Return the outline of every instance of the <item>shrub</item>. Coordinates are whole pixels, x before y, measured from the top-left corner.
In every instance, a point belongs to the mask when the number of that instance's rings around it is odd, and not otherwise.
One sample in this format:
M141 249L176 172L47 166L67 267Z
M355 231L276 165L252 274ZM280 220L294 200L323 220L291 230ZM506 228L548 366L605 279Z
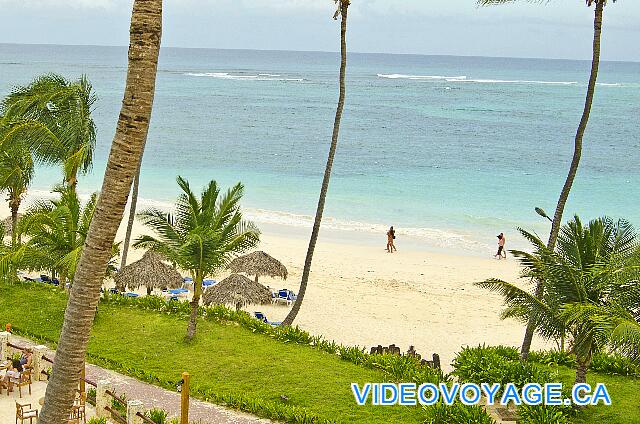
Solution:
M154 408L154 409L147 411L146 415L152 421L156 424L167 424L167 412L161 409Z
M533 351L529 353L528 360L532 362L540 363L546 365L553 365L564 366L572 368L575 368L576 364L576 360L575 356L567 352L563 352L555 350L550 350L548 351Z
M87 421L87 424L107 424L106 418L104 417L99 418L97 417L93 417Z
M458 402L451 405L447 405L441 402L432 405L423 407L425 412L425 424L495 424L495 422L485 411L481 406L468 406Z
M454 368L453 375L457 376L462 383L468 382L477 384L486 383L500 383L502 387L511 382L520 388L529 383L536 383L543 384L557 380L552 373L539 367L535 364L529 362L525 363L519 361L517 354L514 359L513 352L506 351L500 347L486 347L485 345L472 348L468 346L458 353L452 364Z
M590 368L594 371L613 375L632 376L640 377L640 365L633 362L630 358L617 354L608 354L600 353L593 356Z
M570 413L570 407L562 407L545 405L533 406L523 405L518 408L518 412L520 419L518 422L522 424L567 424L570 422L567 417Z

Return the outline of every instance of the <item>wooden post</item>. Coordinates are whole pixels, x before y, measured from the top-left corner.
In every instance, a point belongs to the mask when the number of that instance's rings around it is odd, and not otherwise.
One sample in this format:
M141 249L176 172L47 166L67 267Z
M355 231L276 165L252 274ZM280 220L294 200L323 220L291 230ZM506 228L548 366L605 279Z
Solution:
M190 376L188 372L183 372L182 377L183 381L181 395L181 424L189 424L189 417L188 419L189 411L189 380Z
M79 390L81 395L84 395L86 392L85 378L86 376L86 363L83 363L83 365L81 371L79 386Z

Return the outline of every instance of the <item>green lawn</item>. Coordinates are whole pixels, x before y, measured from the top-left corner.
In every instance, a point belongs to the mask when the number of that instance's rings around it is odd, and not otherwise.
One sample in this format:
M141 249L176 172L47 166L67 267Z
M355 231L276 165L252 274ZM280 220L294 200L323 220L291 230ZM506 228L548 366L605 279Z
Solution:
M422 422L423 413L419 407L359 407L354 403L349 383L380 382L388 379L381 371L364 368L309 347L279 342L264 335L256 334L234 323L224 324L199 320L197 338L190 345L183 342L187 322L171 316L125 307L101 305L93 329L88 351L90 361L122 370L122 364L132 374L137 370L143 370L159 379L162 385L178 380L182 370L191 373L191 388L203 398L209 388L219 393L243 394L249 397L280 403L282 394L289 398L287 404L303 408L326 419L352 423ZM66 296L62 291L45 286L32 284L0 285L0 323L11 322L17 329L51 340L57 340L62 325Z
M383 372L363 367L307 346L277 341L266 335L254 333L234 322L224 323L199 320L197 338L190 345L183 342L187 322L172 316L130 307L101 304L88 349L89 361L135 376L144 371L143 379L170 388L184 370L192 375L192 388L199 398L242 395L246 399L257 399L282 405L281 395L288 397L287 405L298 407L327 420L349 423L415 423L424 421L421 408L356 406L350 390L350 383L379 382L389 380ZM46 340L56 341L62 324L66 298L65 292L44 285L25 283L10 285L0 283L0 325L10 321L18 330ZM614 405L587 408L574 419L575 423L640 423L640 379L606 375L589 372L589 383L605 382ZM571 386L575 376L574 370L563 367L549 367L558 372L565 386Z
M630 424L640 424L640 380L635 378L619 376L605 375L589 371L586 381L594 387L596 383L604 383L611 397L612 402L612 406L606 406L588 407L572 420L575 423L598 423L607 424L611 423ZM558 372L565 387L569 387L573 385L575 378L575 370L564 367L548 367L551 369Z

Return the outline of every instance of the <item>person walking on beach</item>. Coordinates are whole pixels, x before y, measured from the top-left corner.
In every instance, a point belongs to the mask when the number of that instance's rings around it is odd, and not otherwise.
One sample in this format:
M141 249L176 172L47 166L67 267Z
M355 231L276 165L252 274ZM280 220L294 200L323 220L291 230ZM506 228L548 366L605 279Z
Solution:
M496 257L500 260L501 259L506 259L506 250L504 249L505 243L505 238L503 233L501 233L497 236L498 240L498 249L497 254L493 256Z
M392 225L387 233L388 242L387 240L387 252L392 254L394 250L398 251L397 250L394 244L395 235L395 231L393 227Z

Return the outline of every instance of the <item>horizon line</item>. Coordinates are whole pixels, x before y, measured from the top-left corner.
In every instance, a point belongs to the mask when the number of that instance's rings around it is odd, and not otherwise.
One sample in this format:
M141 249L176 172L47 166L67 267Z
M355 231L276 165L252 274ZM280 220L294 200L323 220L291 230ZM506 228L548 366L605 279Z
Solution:
M574 59L554 57L538 57L516 56L494 56L454 54L437 54L415 53L364 52L359 51L349 51L348 54L367 55L411 56L438 57L461 57L478 58L501 59L536 60L564 61L587 62L591 62L591 59ZM201 47L167 46L161 46L161 49L205 50L249 51L272 52L311 53L337 54L340 53L336 51L314 50L301 50L242 48ZM29 46L50 46L73 47L100 47L123 48L128 48L127 45L87 44L68 44L46 43L14 43L0 42L0 45ZM604 59L600 62L627 63L640 63L640 60L621 60L617 59L613 60L608 59Z

